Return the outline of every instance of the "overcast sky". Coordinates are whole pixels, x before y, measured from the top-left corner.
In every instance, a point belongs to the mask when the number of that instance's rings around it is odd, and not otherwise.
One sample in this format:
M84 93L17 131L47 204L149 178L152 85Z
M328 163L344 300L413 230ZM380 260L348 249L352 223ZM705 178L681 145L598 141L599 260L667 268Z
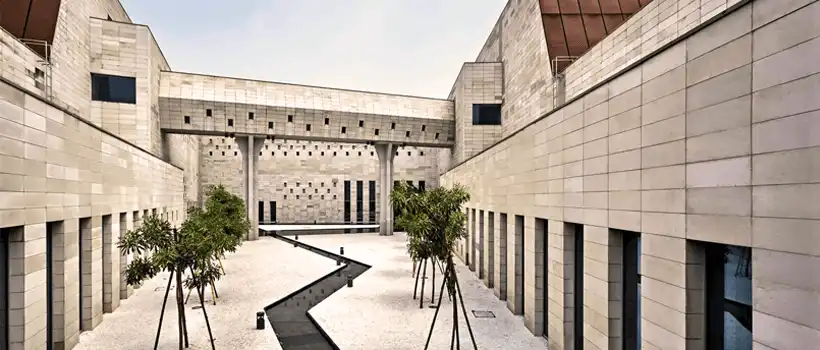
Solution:
M150 26L173 70L200 73L343 88L446 98L463 62L474 60L507 0L236 0L122 0L133 21Z

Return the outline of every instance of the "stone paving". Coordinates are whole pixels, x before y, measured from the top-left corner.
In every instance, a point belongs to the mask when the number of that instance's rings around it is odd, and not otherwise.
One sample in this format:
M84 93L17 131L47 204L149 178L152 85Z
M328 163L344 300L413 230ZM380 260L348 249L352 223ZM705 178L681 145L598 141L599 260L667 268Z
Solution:
M334 261L275 239L264 237L256 241L245 242L236 253L231 254L223 261L227 274L217 284L218 297L217 304L205 303L217 349L266 349L277 350L281 348L269 324L264 331L255 330L255 314L279 299L330 272L337 267ZM95 330L82 333L77 350L148 349L153 347L156 331L168 274L166 273L146 282L114 312L104 316L104 320ZM191 349L210 349L207 330L201 310L191 308L200 303L195 291L186 305L186 312ZM159 349L176 349L177 343L176 308L172 289L164 317L162 334ZM213 300L208 293L206 302Z
M406 252L404 234L398 233L391 237L369 234L313 236L299 237L304 242L336 253L344 245L346 255L373 267L355 280L353 288L343 288L313 308L310 313L342 350L423 349L435 310L428 308L430 295L429 278L426 290L424 308L419 310L419 301L412 299L414 280L411 276L412 264ZM542 337L534 336L525 328L522 317L514 315L461 262L457 261L457 272L469 318L479 349L530 350L547 349L546 342ZM452 325L452 304L444 297L429 349L440 349L449 348ZM460 336L463 349L471 349L471 342L459 308ZM488 310L494 312L496 319L477 319L472 315L471 310ZM441 275L437 273L436 295L440 291Z

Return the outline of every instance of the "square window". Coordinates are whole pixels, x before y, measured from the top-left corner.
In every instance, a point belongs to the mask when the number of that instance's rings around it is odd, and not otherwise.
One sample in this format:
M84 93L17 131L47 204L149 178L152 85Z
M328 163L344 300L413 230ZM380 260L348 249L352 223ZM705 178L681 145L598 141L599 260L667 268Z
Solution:
M362 155L362 152L359 152L359 157L363 156Z
M410 156L411 156L411 152L407 152L407 155Z
M206 115L207 117L211 117L213 116L212 109L206 109Z
M426 131L426 125L422 125L421 130L422 132Z
M309 152L308 155L311 156L312 156L312 152Z
M298 150L296 153L296 156L299 156L300 154L300 153Z
M284 199L286 200L287 199L287 195L284 195Z
M391 124L391 130L395 130L396 123L394 122L392 123Z
M501 104L473 104L472 113L472 125L502 125L501 114Z
M293 115L288 115L287 118L288 122L293 122Z
M324 156L324 151L322 151L321 154L321 156Z
M439 137L439 133L435 133L435 139L437 140Z
M287 151L285 151L284 154L284 156L287 156Z
M324 118L324 125L329 125L329 118Z
M249 112L248 115L248 119L250 120L254 120L254 112Z
M333 154L334 157L338 154L334 151Z
M424 156L424 152L422 151L420 151L419 154L420 156Z
M306 124L306 131L309 131L307 132L311 131L311 124Z
M379 129L375 129L374 131L374 135L377 136L379 135Z
M233 127L233 119L228 119L227 122L228 127Z
M345 155L348 156L349 156L349 152L345 152Z
M274 123L272 122L268 122L268 129L273 129L274 127Z
M342 127L341 129L341 133L344 134L346 133L346 127Z
M131 77L119 76L91 73L91 95L92 100L97 101L132 104L136 104L136 77Z
M364 127L364 122L363 120L359 120L359 125L360 129L362 127Z
M222 156L225 156L225 152L223 150L222 152Z
M190 116L184 116L184 123L186 124L190 124Z
M212 156L213 154L213 152L211 151L209 151L209 156Z
M410 131L406 131L406 137L410 137Z

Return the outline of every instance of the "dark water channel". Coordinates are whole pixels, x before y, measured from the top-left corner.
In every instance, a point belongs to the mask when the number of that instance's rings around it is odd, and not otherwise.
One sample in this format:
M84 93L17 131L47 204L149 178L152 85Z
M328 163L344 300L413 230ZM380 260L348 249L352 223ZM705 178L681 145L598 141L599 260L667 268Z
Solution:
M265 308L265 312L281 345L284 350L334 350L338 348L335 344L306 312L338 290L347 286L349 276L353 280L370 268L370 266L331 252L276 234L271 235L276 238L298 246L293 249L305 249L333 260L340 260L341 264L336 270L303 287Z

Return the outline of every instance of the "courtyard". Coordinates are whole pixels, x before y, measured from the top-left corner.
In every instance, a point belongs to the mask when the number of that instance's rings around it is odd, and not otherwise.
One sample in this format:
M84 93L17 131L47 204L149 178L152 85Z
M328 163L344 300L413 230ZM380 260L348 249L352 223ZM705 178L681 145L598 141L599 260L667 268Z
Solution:
M435 310L430 307L431 278L427 280L422 309L413 297L414 279L411 275L412 264L406 252L404 233L382 237L375 233L300 236L298 241L333 252L344 246L345 256L372 266L355 280L352 288L342 288L308 311L340 349L420 349L424 346ZM262 237L258 240L246 242L237 252L226 257L223 262L227 274L216 284L218 296L215 306L209 293L204 298L217 349L283 349L268 322L265 330L255 330L255 315L276 301L331 272L338 267L335 261L272 237ZM103 323L94 330L82 333L77 349L145 349L153 346L168 274L162 274L145 283L113 313L105 314ZM472 330L480 349L547 349L545 340L528 332L521 316L515 316L461 262L457 261L457 272ZM198 297L195 292L185 305L191 349L210 349L205 321L200 309ZM451 303L444 297L431 342L431 349L446 348L449 344L452 326ZM176 311L172 293L165 313L159 349L167 349L177 347ZM466 326L460 319L461 346L471 346ZM492 311L494 318L475 318L473 311ZM441 274L436 275L436 295L440 292ZM427 277L433 272L428 268Z

